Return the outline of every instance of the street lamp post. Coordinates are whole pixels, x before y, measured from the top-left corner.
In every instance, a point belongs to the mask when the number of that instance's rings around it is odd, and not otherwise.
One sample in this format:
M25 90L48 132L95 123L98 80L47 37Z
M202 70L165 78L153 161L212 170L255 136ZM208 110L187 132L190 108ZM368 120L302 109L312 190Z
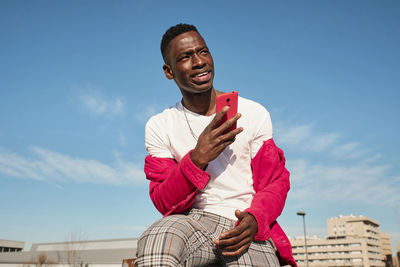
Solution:
M298 215L303 217L303 221L304 233L305 251L306 257L306 265L307 267L309 266L308 262L308 258L307 245L306 230L305 217L306 213L303 211L298 211L297 214Z

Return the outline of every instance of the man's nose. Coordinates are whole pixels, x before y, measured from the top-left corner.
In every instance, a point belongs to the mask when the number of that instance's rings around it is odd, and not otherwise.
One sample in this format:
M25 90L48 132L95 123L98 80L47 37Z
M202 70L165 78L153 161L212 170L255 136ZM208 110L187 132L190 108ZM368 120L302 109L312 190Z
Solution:
M195 68L200 68L204 67L206 63L204 59L199 55L198 54L194 54L192 60L192 65L193 63L192 67Z

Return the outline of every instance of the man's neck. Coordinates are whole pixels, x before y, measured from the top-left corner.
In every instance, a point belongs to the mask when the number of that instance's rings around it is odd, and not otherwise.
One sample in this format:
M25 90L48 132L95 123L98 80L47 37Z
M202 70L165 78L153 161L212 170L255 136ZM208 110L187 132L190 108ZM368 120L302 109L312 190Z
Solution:
M202 115L209 116L215 113L215 108L216 96L219 92L212 88L212 89L206 92L197 94L190 93L184 92L186 91L181 90L183 96L182 103L184 107L191 111Z

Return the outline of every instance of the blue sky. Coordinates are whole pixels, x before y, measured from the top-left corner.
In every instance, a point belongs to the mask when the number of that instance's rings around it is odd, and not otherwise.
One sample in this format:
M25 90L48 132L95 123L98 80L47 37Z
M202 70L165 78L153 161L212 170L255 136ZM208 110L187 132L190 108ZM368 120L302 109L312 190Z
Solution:
M64 241L72 233L80 233L87 239L98 239L136 237L160 216L149 199L147 182L142 171L146 152L144 148L144 126L149 117L180 100L180 93L173 82L164 78L159 45L162 35L169 26L182 22L195 24L206 40L214 57L216 71L215 88L223 91L238 90L240 95L261 102L271 113L276 143L285 151L292 186L284 211L279 220L289 236L302 236L302 219L295 214L299 210L306 210L307 234L323 237L327 234L326 219L341 214L365 215L379 222L381 230L391 235L392 247L400 244L400 188L399 147L400 23L400 5L398 1L251 1L204 1L200 3L177 1L15 1L2 0L0 4L0 211L0 239L22 240L31 243Z

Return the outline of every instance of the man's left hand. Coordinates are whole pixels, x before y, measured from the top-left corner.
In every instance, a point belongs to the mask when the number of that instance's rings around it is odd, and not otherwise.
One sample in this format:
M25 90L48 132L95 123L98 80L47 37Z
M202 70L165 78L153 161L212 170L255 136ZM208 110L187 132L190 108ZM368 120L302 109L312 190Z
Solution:
M246 250L254 239L254 237L258 230L258 225L256 219L249 213L243 212L239 210L236 210L234 215L238 218L239 222L237 226L230 230L222 233L221 234L218 239L214 241L215 245L222 250L222 255L227 256L235 256L240 254Z

